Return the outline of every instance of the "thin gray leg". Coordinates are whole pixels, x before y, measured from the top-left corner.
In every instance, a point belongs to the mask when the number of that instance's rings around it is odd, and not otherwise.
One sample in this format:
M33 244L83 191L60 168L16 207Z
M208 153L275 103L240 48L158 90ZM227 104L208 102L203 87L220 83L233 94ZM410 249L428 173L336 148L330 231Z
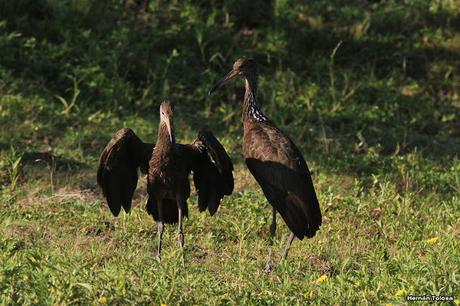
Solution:
M282 260L286 260L288 253L290 247L295 237L294 233L292 231L286 243L282 258Z
M162 239L164 229L164 225L163 221L158 221L157 224L157 240L158 238L157 245L157 256L160 261L161 259Z
M181 256L182 266L185 267L184 248L184 236L182 226L183 215L182 214L182 209L180 208L178 209L179 213L179 219L178 223L179 233L178 237L180 248L181 246Z
M176 199L178 207L178 238L179 244L181 248L181 259L183 267L185 267L184 248L184 243L183 222L183 215L184 203L181 197L177 197Z
M161 259L162 239L164 228L163 216L163 212L162 201L158 199L157 204L158 210L159 220L157 223L157 229L158 227L157 236L157 240L158 238L157 245L157 256L160 261Z
M268 242L269 246L269 249L267 263L264 270L266 273L270 273L272 270L273 263L272 259L272 255L273 239L275 235L276 229L276 211L274 207L272 207L272 222L270 226L270 234Z

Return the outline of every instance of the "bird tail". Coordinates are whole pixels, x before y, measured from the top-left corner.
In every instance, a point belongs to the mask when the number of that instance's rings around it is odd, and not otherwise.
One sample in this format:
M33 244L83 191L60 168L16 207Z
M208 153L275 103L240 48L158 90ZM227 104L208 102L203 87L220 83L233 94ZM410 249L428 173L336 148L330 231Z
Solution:
M178 210L177 205L175 200L165 199L161 202L163 213L163 220L160 220L159 216L158 209L156 202L149 196L146 207L147 212L151 215L155 221L162 221L170 224L178 222ZM188 208L186 204L184 207L183 216L188 218Z
M306 206L304 202L307 199L303 199L292 193L288 193L286 200L286 209L280 213L288 226L298 239L302 240L305 236L309 238L313 237L319 229L322 222L322 218L318 202L315 197L313 198L308 198L308 201L313 202Z
M313 237L320 228L322 221L321 211L320 210L318 201L315 194L310 194L290 192L276 192L276 188L262 188L264 193L270 204L276 208L290 229L298 239L302 240L305 236L309 238Z
M314 236L319 229L322 224L322 217L318 202L316 198L316 197L313 198L309 200L313 203L307 208L307 212L305 214L305 218L306 216L308 226L307 227L305 235L306 237L311 238Z

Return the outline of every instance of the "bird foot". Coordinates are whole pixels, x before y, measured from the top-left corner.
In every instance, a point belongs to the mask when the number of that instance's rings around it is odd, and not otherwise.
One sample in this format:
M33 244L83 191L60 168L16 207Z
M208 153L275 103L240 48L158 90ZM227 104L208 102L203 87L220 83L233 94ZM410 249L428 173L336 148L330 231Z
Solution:
M181 248L185 247L184 246L184 234L181 232L180 231L178 238L179 243Z
M270 274L273 270L273 265L269 262L267 262L266 267L265 265L264 271L266 274Z
M181 247L181 263L183 268L185 268L185 262L184 245L184 234L181 232L180 231L178 239L180 247Z

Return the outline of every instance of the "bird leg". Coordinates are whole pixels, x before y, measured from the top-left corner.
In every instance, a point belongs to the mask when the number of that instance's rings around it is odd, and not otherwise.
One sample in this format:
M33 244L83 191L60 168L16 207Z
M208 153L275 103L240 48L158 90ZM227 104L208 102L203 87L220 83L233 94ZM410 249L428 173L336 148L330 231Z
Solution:
M270 273L272 270L272 253L273 239L275 235L276 229L276 211L274 207L272 207L272 211L273 215L272 222L270 226L270 234L268 243L269 245L269 249L267 263L264 270L266 273Z
M290 247L295 237L294 233L292 231L286 243L282 258L282 260L286 260L288 253Z
M183 267L185 267L184 248L184 237L182 224L183 218L183 210L184 204L183 200L179 197L177 197L176 202L177 200L178 210L178 232L179 230L178 238L179 244L181 248L181 259Z
M163 232L164 228L164 224L163 221L158 221L157 224L157 236L158 240L157 245L157 257L160 261L161 260L161 256L162 240Z
M157 228L158 228L157 235L158 240L157 245L157 257L160 261L161 259L162 237L163 235L164 228L163 215L163 211L162 200L157 200L158 213L158 217Z

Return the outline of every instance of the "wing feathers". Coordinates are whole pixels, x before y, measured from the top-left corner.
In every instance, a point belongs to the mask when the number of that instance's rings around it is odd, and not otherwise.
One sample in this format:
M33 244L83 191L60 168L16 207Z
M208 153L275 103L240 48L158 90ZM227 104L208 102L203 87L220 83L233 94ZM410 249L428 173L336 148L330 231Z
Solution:
M246 159L247 166L261 187L269 203L276 208L296 237L302 240L304 236L313 237L320 226L322 221L319 205L309 172L300 173L289 168L277 162L267 161L263 162L256 159Z
M138 176L137 167L146 172L149 166L149 160L154 149L154 144L143 143L131 129L127 128L118 131L105 148L101 155L97 176L97 180L102 189L112 213L117 216L123 207L126 212L130 211L132 198L137 185ZM179 145L180 150L186 150L185 154L191 154L187 161L194 174L193 178L198 194L198 205L200 211L208 210L211 215L215 214L224 195L230 195L233 191L234 186L233 175L233 165L231 160L223 147L210 131L200 131L196 140L190 145ZM177 222L178 212L176 203L172 200L162 201L165 217L163 221L169 223ZM149 199L147 203L147 211L157 220L158 216L157 205ZM183 215L189 215L187 210Z
M192 169L194 173L194 183L198 193L198 204L200 212L208 209L211 216L215 214L224 195L230 195L233 191L234 186L233 173L233 165L231 160L224 148L211 132L207 131L200 131L197 138L191 146L192 150L198 153L193 161Z
M137 167L148 167L148 160L155 145L143 143L130 128L125 128L118 131L106 146L101 155L97 175L97 181L102 190L111 211L116 217L119 214L122 207L126 212L130 212L132 197L137 185L138 176Z

